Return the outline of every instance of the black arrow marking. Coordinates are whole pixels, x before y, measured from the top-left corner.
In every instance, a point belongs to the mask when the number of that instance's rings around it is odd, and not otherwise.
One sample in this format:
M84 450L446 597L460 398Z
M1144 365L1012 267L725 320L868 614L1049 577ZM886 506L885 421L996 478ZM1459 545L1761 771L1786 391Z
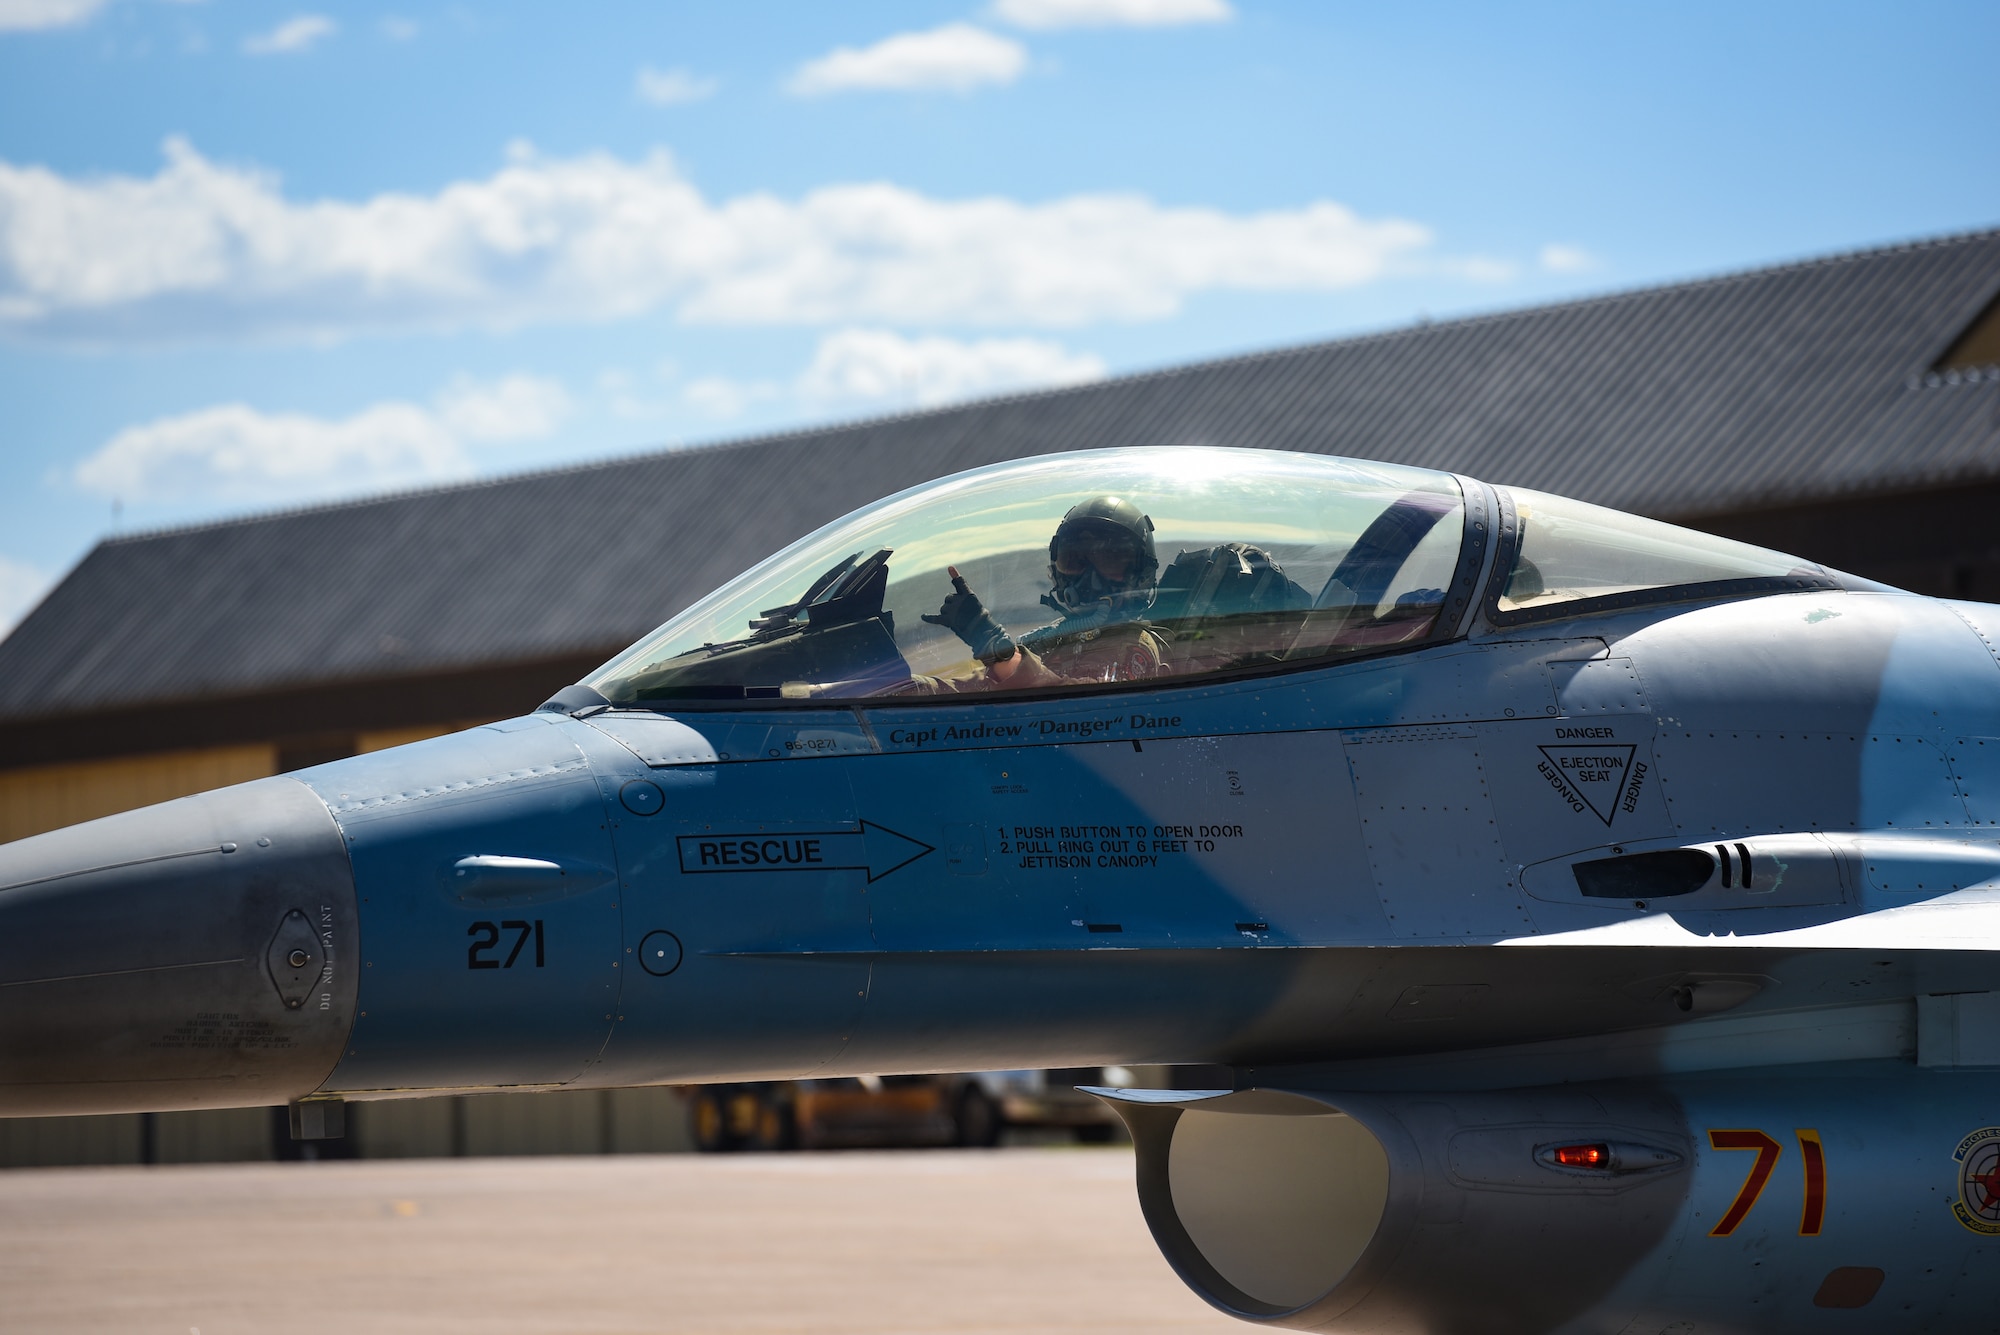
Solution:
M798 872L862 870L871 884L936 850L933 846L865 819L854 829L817 831L790 830L682 835L677 841L681 872L687 874Z

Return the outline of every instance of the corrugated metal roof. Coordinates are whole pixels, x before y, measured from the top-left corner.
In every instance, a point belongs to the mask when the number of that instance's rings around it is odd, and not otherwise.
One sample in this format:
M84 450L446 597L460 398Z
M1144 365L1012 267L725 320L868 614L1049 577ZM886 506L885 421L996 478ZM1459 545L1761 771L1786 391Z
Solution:
M772 550L852 508L915 482L988 462L1050 451L1130 444L1211 443L1331 453L1432 466L1667 517L2000 476L2000 372L1926 376L1935 361L2000 291L2000 229L1701 281L1415 328L887 419L102 542L0 647L0 720L530 660L621 646Z

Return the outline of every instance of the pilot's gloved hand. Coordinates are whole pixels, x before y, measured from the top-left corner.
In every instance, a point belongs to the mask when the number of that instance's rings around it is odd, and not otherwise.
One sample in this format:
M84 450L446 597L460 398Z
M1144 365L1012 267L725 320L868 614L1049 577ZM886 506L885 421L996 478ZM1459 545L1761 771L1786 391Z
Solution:
M1010 658L1016 648L1005 630L986 610L977 595L971 592L966 582L953 567L948 567L955 591L945 598L937 615L923 615L921 621L949 628L968 646L980 661L989 664Z

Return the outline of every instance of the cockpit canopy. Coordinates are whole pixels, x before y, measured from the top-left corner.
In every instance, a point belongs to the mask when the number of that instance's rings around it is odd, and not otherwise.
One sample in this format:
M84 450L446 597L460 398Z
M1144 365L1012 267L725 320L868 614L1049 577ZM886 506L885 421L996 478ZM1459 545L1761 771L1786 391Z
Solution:
M1831 587L1839 582L1823 567L1740 542L1553 495L1511 487L1505 493L1514 512L1517 534L1506 580L1496 589L1491 605L1495 621L1501 625L1663 599L1646 595L1756 592L1799 587Z
M856 512L793 544L691 607L598 672L589 684L616 706L869 699L1007 691L1090 690L1153 678L1185 679L1311 664L1421 643L1456 631L1439 617L1449 594L1461 608L1482 560L1490 518L1485 488L1472 498L1479 541L1469 544L1467 489L1450 473L1273 451L1173 447L1072 453L1003 463L916 487ZM1574 600L1580 607L1631 589L1802 572L1792 558L1561 499L1517 492L1520 532L1496 609L1501 621Z

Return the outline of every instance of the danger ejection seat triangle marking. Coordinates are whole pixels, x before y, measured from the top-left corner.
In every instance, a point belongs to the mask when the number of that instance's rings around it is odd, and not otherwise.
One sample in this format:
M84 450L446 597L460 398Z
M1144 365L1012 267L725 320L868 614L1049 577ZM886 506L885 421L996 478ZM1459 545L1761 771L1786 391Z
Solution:
M1608 826L1616 815L1618 799L1628 777L1636 745L1618 745L1538 746L1561 790L1574 804L1581 803L1594 813Z

